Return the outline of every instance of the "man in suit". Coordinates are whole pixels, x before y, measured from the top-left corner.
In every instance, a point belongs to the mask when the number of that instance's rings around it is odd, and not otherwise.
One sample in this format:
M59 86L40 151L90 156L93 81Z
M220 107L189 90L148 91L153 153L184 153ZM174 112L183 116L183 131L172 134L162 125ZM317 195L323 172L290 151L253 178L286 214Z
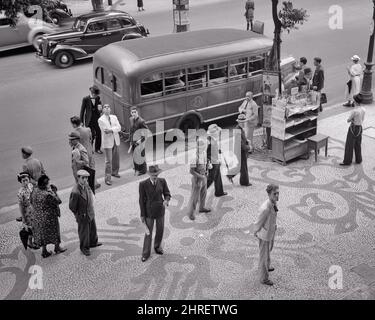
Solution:
M156 253L161 255L164 253L161 246L164 229L164 224L165 206L168 206L171 196L166 180L158 177L161 171L157 165L149 166L149 172L150 178L140 182L139 187L139 199L141 219L148 229L150 231L145 234L142 255L142 261L145 262L150 257L152 240L152 234L154 223L156 223L156 233L154 241L154 249Z
M132 146L134 169L136 175L144 175L147 171L147 166L145 158L145 147L146 133L142 131L149 129L145 123L145 120L139 116L138 112L136 107L131 108L130 127L130 135L129 140Z
M78 181L71 191L69 202L69 209L74 213L78 226L78 232L80 243L80 249L83 254L90 257L90 248L101 246L102 244L98 242L97 229L96 229L94 205L93 197L94 197L92 192L88 185L89 172L80 169L77 173Z
M72 126L75 130L77 132L80 134L80 142L86 149L89 160L89 165L87 166L91 169L90 176L93 180L95 185L95 189L99 188L101 185L96 181L95 174L95 166L94 153L92 145L92 136L91 129L87 127L83 127L80 119L78 116L74 116L70 118L70 119Z
M261 283L267 285L272 286L273 282L269 278L269 272L274 271L274 268L270 266L270 253L273 247L275 234L276 230L276 219L278 210L277 206L277 202L279 199L279 187L273 184L269 184L266 189L269 199L264 202L261 206L259 210L259 216L257 222L253 226L254 236L259 239L259 247L260 251L259 262L259 267L260 279Z
M214 181L215 192L215 196L220 197L228 194L223 190L223 187L220 168L221 167L219 156L221 152L219 144L220 140L220 134L221 128L216 124L212 124L208 127L207 134L208 145L207 148L207 160L209 164L207 183L207 190Z
M37 185L37 182L41 175L46 175L43 165L41 161L37 159L32 157L33 150L30 146L26 146L21 148L22 157L25 161L25 162L22 167L22 172L26 172L28 173L30 177L30 181L34 186Z
M233 177L240 171L240 185L245 186L250 186L252 185L249 181L247 160L247 156L249 149L249 145L245 135L244 129L247 121L247 117L243 114L239 114L237 121L237 126L233 129L240 130L240 134L236 133L234 135L234 148L237 158L240 158L239 165L235 169L234 167L228 175L229 180L232 182Z
M90 92L90 95L83 98L80 113L80 117L81 121L85 127L90 127L92 134L92 140L95 141L95 151L100 154L102 154L101 147L101 138L102 138L99 126L98 125L98 120L101 115L102 108L100 99L99 95L100 91L95 85L89 88Z
M102 132L102 146L104 150L105 156L105 182L108 186L112 184L111 179L111 175L120 179L119 170L120 165L119 160L119 150L120 140L119 133L121 130L121 126L117 118L117 116L110 114L111 110L109 105L105 104L103 107L103 115L99 118L98 123L100 128Z
M321 92L324 87L324 78L325 78L324 74L324 70L321 64L322 59L319 57L315 57L314 60L314 65L316 68L314 72L314 73L312 81L313 90L318 92L319 110L321 112L323 111L321 101L320 103Z

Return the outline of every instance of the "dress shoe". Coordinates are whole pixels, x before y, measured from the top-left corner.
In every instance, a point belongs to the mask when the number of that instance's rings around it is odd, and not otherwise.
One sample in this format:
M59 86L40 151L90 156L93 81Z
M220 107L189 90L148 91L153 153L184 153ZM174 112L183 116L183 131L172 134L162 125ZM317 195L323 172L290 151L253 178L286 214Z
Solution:
M92 248L102 246L102 243L99 242L94 245L90 246L90 248Z
M206 213L211 212L211 209L203 208L204 209L200 209L199 212L202 213Z
M189 215L189 219L194 221L195 219L195 215Z
M155 249L156 254L163 255L163 253L164 253L162 249Z
M22 222L22 217L19 217L17 218L16 219L17 222Z
M65 248L60 248L62 247L58 248L56 251L56 249L54 250L55 254L59 254L64 252L68 250Z
M99 150L97 150L96 153L101 154L103 154L103 151Z
M247 186L245 187L249 186L252 186L252 184L250 183L246 184L241 186Z
M345 163L341 163L338 165L345 166L349 166L350 164Z
M356 162L356 164L361 164L362 162L361 160L360 162Z
M225 192L222 192L224 193L220 195L214 195L217 197L225 196L229 193Z
M142 257L141 260L143 262L144 262L149 258L143 257Z
M112 174L113 177L120 178L121 177L118 173L116 174Z
M112 185L112 182L108 180L109 181L105 181L105 184L110 185L108 186Z
M342 105L345 107L350 107L353 105L348 101L348 102Z
M52 255L52 253L48 251L44 251L46 252L42 252L42 257L45 258L46 258Z
M273 282L272 281L268 279L269 280L261 281L261 283L269 286L273 286Z
M95 189L97 189L101 187L101 184L97 183L96 185L95 183Z
M270 272L274 271L275 269L272 267L271 267L267 270Z
M82 254L84 254L86 256L90 256L91 254L89 250L81 250Z

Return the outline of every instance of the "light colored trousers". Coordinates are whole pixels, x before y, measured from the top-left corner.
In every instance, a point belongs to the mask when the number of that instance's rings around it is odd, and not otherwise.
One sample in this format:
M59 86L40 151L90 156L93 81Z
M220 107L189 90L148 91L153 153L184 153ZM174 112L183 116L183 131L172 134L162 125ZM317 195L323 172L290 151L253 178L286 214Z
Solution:
M192 177L192 185L191 196L189 201L188 210L188 215L190 216L194 215L195 210L198 203L199 201L199 210L201 210L205 207L205 203L207 191L207 176L203 179L198 179L197 177L193 176Z
M259 261L258 268L260 280L261 282L269 279L269 273L268 269L270 268L270 251L271 253L273 246L274 242L273 238L271 241L266 241L259 239L259 250L260 248L259 257Z
M114 174L118 174L119 170L119 148L120 147L115 144L112 148L103 148L105 156L105 181L111 181L111 175Z
M245 131L247 140L251 141L250 142L251 149L255 148L254 147L253 138L255 127L256 126L252 123L248 122L246 122Z

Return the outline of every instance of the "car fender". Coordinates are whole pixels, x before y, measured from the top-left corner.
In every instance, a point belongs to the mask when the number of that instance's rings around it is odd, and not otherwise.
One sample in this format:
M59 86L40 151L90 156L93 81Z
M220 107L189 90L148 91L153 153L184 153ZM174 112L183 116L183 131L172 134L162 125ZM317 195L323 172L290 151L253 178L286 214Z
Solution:
M29 43L32 43L33 38L38 34L49 34L55 32L56 30L47 26L46 26L42 24L38 25L32 26L30 31L29 32L27 39Z
M126 40L135 39L141 38L145 38L144 36L138 33L133 33L134 32L130 33L127 33L123 35L122 40L122 41Z
M73 47L66 45L58 45L53 49L52 53L52 57L51 55L52 60L55 59L56 54L61 51L67 51L71 53L75 59L77 59L88 56L88 53L84 50L80 48Z

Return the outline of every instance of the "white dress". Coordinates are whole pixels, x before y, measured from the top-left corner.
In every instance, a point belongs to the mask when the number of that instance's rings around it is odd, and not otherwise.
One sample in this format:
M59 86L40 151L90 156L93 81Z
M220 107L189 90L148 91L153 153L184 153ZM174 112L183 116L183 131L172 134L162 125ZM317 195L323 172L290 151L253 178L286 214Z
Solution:
M354 63L350 68L348 72L350 77L350 79L352 82L351 92L349 94L348 86L346 86L346 93L345 91L346 100L351 101L353 100L353 96L360 93L361 87L361 78L363 73L363 69L360 63Z

